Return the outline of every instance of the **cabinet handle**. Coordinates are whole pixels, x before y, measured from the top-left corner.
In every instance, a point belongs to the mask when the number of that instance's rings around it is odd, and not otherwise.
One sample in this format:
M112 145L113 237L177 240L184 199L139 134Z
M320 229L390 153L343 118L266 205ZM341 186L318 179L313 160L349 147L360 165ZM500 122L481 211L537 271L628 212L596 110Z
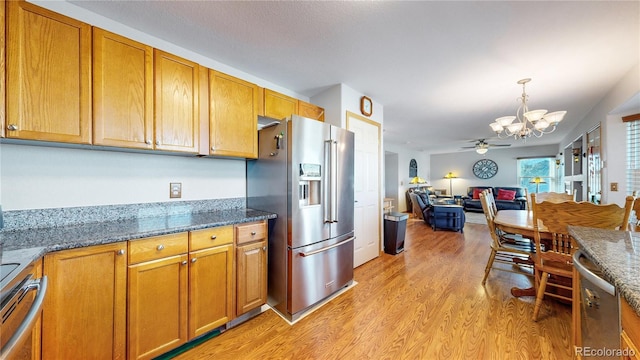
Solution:
M153 143L149 140L147 140L144 142L148 145L151 145Z
M180 263L183 265L187 265L188 262L185 260Z
M164 245L161 244L157 246L157 250L160 251L164 249Z
M218 237L216 235L212 235L211 238L211 240L214 240Z
M193 263L195 263L197 260L197 258L192 258L191 261Z
M255 236L256 234L255 230L254 232L253 230L251 233L252 236Z
M117 251L117 255L123 255L125 254L125 250L121 249Z
M18 130L18 126L14 124L9 124L7 127L8 130L12 131L16 131Z

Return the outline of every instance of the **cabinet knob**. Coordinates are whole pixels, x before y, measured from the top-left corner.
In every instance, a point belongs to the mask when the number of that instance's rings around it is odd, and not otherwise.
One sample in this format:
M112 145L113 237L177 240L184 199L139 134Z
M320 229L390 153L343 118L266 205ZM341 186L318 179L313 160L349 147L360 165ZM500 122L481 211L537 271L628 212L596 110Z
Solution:
M125 254L125 250L121 249L117 251L117 255L123 255Z
M183 265L187 265L188 262L185 260L180 263Z
M144 142L148 145L151 145L153 143L149 140L147 140Z
M160 251L164 249L164 245L161 244L157 246L157 250Z
M256 234L255 230L254 232L253 230L251 233L252 236L255 236Z
M192 258L191 261L193 263L195 263L197 260L197 258Z
M18 130L18 126L14 124L9 124L7 127L7 129L11 131L15 131Z
M212 235L211 238L211 240L214 240L218 237L216 235Z
M215 151L215 148L213 147L211 147L211 151Z
M264 245L262 248L263 251L266 251L267 249L266 245L265 247Z
M155 143L155 145L160 145L160 141L158 140L156 140Z

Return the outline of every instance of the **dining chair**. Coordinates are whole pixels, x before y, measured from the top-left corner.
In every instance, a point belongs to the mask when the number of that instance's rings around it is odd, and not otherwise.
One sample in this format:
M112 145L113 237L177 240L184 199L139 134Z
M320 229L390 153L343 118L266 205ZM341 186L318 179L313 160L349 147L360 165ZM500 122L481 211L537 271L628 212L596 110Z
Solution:
M490 191L483 191L480 195L480 199L483 209L491 237L491 252L485 269L485 273L482 282L483 286L485 284L491 269L501 270L514 273L519 273L529 276L533 276L533 265L530 260L532 245L529 239L525 239L514 235L509 235L504 233L497 229L494 222L495 212L491 209L490 198L492 196ZM509 265L509 267L494 267L495 262Z
M423 219L422 211L421 211L420 207L416 198L418 195L414 192L413 192L409 194L412 204L412 211L414 218L419 219Z
M491 188L487 188L480 193L484 193L489 206L489 208L492 212L494 218L497 212L497 207L493 193L492 189Z
M629 216L633 202L633 196L627 196L624 209L616 204L599 205L588 202L565 201L556 203L547 201L537 202L537 194L532 194L533 220L535 247L534 259L536 298L533 314L533 321L537 320L543 297L547 295L569 302L573 301L572 287L559 282L549 283L548 280L551 275L572 279L572 255L579 248L568 232L568 225L617 230L626 230ZM541 242L541 233L545 234L548 240ZM549 291L548 286L555 288L555 292Z
M539 202L547 201L552 202L575 201L576 195L576 189L572 194L552 192L546 192L536 193L535 196L536 201Z

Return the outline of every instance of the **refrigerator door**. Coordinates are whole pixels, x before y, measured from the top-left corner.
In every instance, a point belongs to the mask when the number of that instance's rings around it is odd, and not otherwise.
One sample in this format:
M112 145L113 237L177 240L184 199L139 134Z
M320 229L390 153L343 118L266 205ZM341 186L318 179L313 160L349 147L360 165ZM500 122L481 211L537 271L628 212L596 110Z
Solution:
M328 215L326 211L326 178L328 171L325 159L325 150L330 138L330 126L321 122L293 115L291 121L287 122L289 136L288 141L289 161L288 167L290 174L290 193L291 209L289 246L295 248L320 242L330 238L331 224L328 220Z
M291 263L290 275L291 279L289 293L291 297L287 311L294 321L297 313L327 297L343 287L352 283L353 277L353 261L354 257L353 250L353 231L340 238L296 249L289 250L289 256Z
M354 231L354 133L338 127L330 126L331 138L335 147L330 162L331 192L330 200L333 211L333 219L331 223L331 237L339 236Z

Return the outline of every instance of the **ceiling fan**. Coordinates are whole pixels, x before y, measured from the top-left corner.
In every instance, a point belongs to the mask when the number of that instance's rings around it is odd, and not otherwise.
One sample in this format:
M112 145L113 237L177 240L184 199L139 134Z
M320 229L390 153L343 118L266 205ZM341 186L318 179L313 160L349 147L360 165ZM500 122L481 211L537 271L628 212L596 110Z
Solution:
M478 154L485 154L491 146L492 147L508 147L512 145L510 144L491 144L486 142L485 139L479 139L475 140L472 140L476 142L474 146L470 146L462 147L464 149L475 149Z

